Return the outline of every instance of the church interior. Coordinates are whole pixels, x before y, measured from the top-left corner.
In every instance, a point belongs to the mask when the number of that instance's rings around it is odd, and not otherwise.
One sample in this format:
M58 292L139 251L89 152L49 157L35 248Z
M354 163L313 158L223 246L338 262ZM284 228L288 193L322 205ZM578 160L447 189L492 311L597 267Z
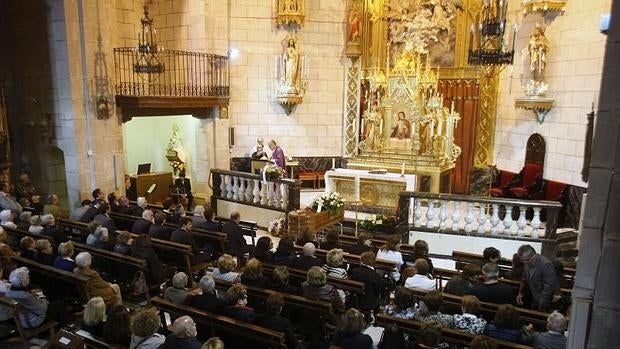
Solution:
M0 233L0 348L168 349L173 348L460 348L620 348L620 337L610 320L620 315L617 237L620 195L620 100L616 97L620 71L620 1L603 0L0 0Z

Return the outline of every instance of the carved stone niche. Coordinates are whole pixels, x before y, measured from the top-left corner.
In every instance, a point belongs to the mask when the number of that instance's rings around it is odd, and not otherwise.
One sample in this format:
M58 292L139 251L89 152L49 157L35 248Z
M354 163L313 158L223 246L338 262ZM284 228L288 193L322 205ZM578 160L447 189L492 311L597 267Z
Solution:
M566 8L567 0L522 0L522 10L524 15L536 12L546 12L550 11L559 12L564 12Z

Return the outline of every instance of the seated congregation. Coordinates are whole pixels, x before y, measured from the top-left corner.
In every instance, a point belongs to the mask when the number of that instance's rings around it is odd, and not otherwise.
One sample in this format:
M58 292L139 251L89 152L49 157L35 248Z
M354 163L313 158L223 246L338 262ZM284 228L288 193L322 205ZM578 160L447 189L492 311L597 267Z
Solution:
M566 284L565 275L555 263L525 244L516 251L512 267L498 266L501 256L496 248L485 249L479 263L465 264L461 272L447 271L433 266L427 242L420 240L405 249L398 236L379 242L363 232L357 239L330 232L321 241L309 233L298 237L282 236L275 247L271 236L261 236L254 245L245 239L254 229L244 224L238 212L227 218L216 217L212 209L197 205L192 212L167 200L164 206L149 205L143 197L133 204L125 198L95 190L92 200L84 200L81 207L68 214L60 210L13 212L9 209L0 212L2 230L0 234L0 319L7 328L15 327L21 339L39 336L53 343L64 333L72 333L91 348L244 348L248 347L285 348L566 348L566 313L570 307L561 288Z

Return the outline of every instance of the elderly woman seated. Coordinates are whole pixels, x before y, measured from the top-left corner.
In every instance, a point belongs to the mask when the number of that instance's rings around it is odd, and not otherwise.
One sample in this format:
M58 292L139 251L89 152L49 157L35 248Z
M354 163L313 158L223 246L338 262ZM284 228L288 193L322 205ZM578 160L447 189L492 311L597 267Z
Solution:
M41 216L37 215L32 215L30 218L30 224L28 230L29 233L35 234L39 234L43 231L43 227L41 224Z
M86 243L91 246L102 249L108 250L112 250L114 246L114 242L110 241L110 237L108 231L108 229L102 226L98 226L87 238Z
M0 225L3 227L12 229L16 229L17 225L13 222L13 213L9 210L4 210L0 211Z
M224 310L224 315L238 320L250 322L254 321L256 315L254 309L248 306L247 291L245 287L241 284L235 284L228 289L225 294L225 299L229 306Z
M93 297L99 296L103 298L108 308L115 304L122 304L122 299L120 289L117 284L111 284L102 279L98 272L90 268L92 261L91 255L87 252L80 252L75 259L76 267L74 271L77 274L89 277L89 280L86 285L88 293Z
M158 313L157 308L152 307L150 308L144 308L137 310L130 323L131 337L130 349L155 349L165 342L165 337L161 334L157 333L161 325Z
M326 259L326 264L324 264L322 268L327 274L327 276L344 279L347 278L347 271L345 268L343 250L335 248L330 250L327 254Z
M32 216L32 212L28 211L24 211L20 213L18 217L19 217L17 225L17 228L25 231L29 231L28 230L30 226L30 220Z
M243 273L240 279L242 284L247 286L251 286L261 288L270 288L270 280L263 275L263 271L262 264L258 259L253 258L248 261L246 265Z
M188 276L183 272L177 272L172 278L172 287L168 287L165 291L164 295L165 299L178 304L184 304L188 296L188 292L186 287L188 282Z
M19 320L24 328L34 328L39 326L47 320L52 320L58 322L61 326L67 323L67 319L64 302L60 301L49 303L42 291L30 289L30 280L28 268L24 267L14 269L9 275L10 289L6 292L6 296L18 302L23 307L25 311L19 314Z
M419 302L419 308L413 320L424 322L436 322L443 327L454 328L454 319L452 315L444 314L439 311L443 302L443 297L441 292L435 290L433 291L429 291Z
M101 297L92 297L87 303L85 307L81 326L82 330L86 331L93 335L100 336L102 335L102 331L104 324L106 321L106 305L104 301Z
M50 214L46 214L41 217L41 224L43 227L41 234L53 238L54 242L58 244L66 240L65 236L59 231L56 229L55 220L54 216Z
M20 252L20 256L31 260L35 260L35 254L37 253L35 240L31 237L27 236L21 238L19 244Z
M238 282L240 278L240 274L234 271L236 267L236 264L232 256L228 254L224 254L218 258L217 265L213 272L213 278L230 282Z
M199 282L199 286L201 290L201 294L190 295L186 302L187 305L206 311L206 312L217 313L221 310L222 302L217 296L215 288L215 282L212 276L206 275L201 278Z
M130 254L133 241L132 237L130 232L124 231L123 231L118 234L116 244L114 244L113 251L119 253L127 255Z
M70 242L61 243L58 247L58 255L55 259L53 265L54 267L71 272L76 268L75 262L72 258L74 252L74 248L73 243L69 241Z
M34 260L42 264L48 265L52 265L54 260L53 248L49 240L45 239L40 239L36 241L36 252L34 256Z

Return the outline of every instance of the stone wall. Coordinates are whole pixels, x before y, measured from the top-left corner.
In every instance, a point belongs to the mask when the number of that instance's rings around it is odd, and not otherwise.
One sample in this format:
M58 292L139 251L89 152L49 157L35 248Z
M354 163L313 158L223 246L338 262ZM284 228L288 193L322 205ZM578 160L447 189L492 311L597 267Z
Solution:
M292 114L287 116L270 92L274 85L276 69L276 58L283 50L283 41L288 31L276 29L274 18L274 1L231 1L230 18L230 48L239 50L239 56L231 61L231 85L230 126L235 128L235 145L232 150L232 156L242 156L248 153L258 136L263 136L265 140L274 139L284 148L288 156L333 156L341 154L341 143L344 88L344 71L343 60L345 20L344 1L316 0L306 2L307 10L306 23L298 34L299 41L298 49L309 57L309 86L303 101Z
M514 66L508 66L500 76L500 86L497 123L495 133L494 161L499 168L517 172L523 167L526 140L533 133L539 133L545 138L547 149L544 171L544 178L579 186L587 186L581 179L585 136L587 120L585 115L591 111L592 104L597 107L605 48L605 36L599 32L599 18L601 14L609 13L611 0L591 0L589 1L569 1L565 13L556 17L547 14L548 28L546 32L550 45L546 75L550 87L547 96L555 99L555 105L542 125L537 122L532 111L514 109L514 99L524 95L521 85L522 59L521 50L526 49L529 35L537 22L544 22L540 14L531 14L524 18L520 13L520 1L510 1L509 18L513 21L507 26L511 28L515 18L521 27L517 35L515 61Z

